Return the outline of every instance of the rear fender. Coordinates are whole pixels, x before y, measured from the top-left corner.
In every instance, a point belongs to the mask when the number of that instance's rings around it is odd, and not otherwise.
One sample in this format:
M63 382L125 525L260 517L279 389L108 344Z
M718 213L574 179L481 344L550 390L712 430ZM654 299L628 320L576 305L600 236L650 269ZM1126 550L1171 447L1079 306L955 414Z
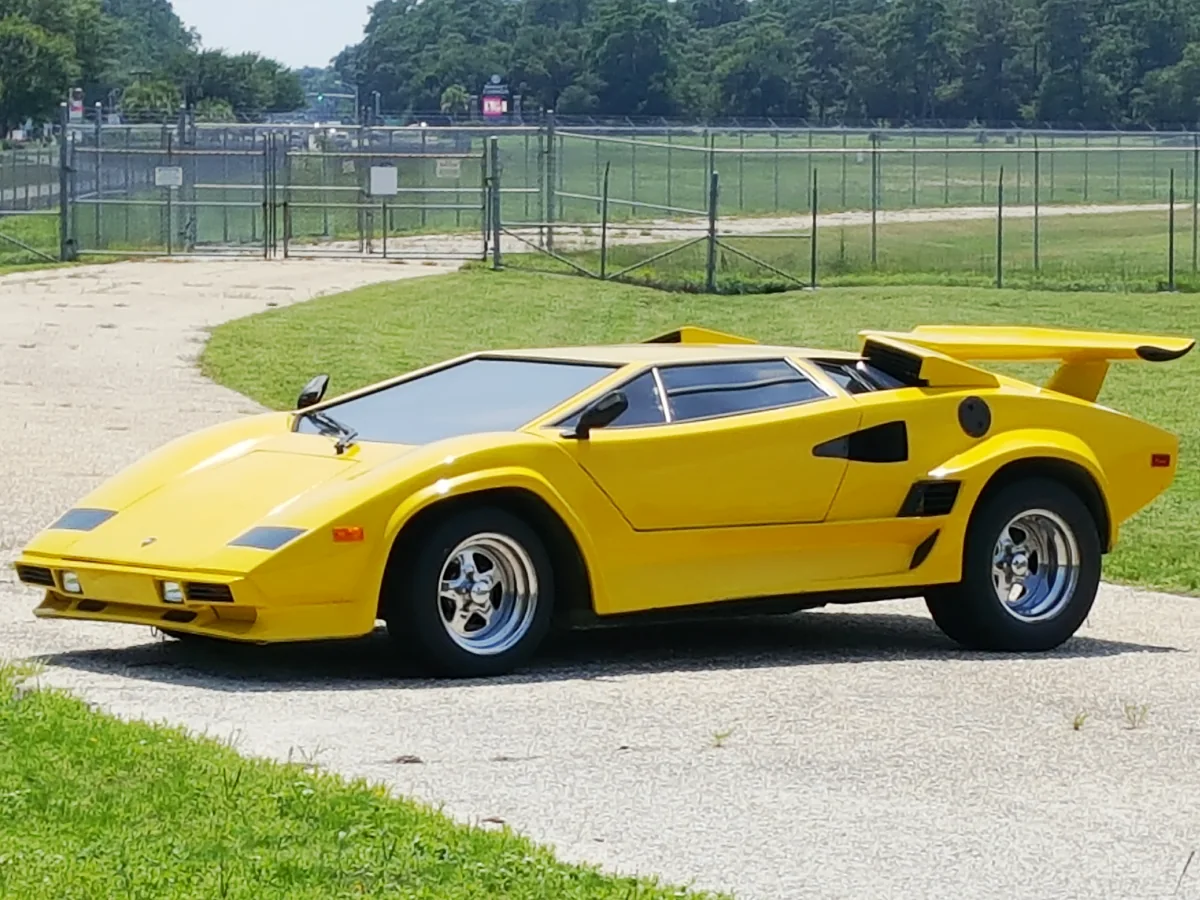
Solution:
M957 455L930 472L931 478L961 481L959 503L972 510L998 474L1011 465L1046 460L1071 464L1089 475L1099 492L1099 502L1104 504L1104 518L1108 520L1108 534L1100 535L1105 546L1114 545L1117 535L1117 526L1108 507L1108 483L1098 458L1086 443L1074 435L1050 429L1019 429L998 434ZM961 516L960 520L961 538L965 538L965 529L970 516Z

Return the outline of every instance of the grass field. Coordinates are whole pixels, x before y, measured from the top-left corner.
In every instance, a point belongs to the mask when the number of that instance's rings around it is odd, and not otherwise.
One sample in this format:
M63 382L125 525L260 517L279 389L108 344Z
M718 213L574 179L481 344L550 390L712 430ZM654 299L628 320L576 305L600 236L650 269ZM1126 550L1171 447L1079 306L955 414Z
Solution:
M42 267L51 264L45 258L21 246L22 243L57 259L59 252L59 219L56 211L46 214L0 216L0 272L32 266Z
M996 219L974 219L882 224L877 227L875 264L871 257L871 230L868 225L822 226L817 229L817 284L828 286L911 283L975 286L995 285L999 251L1004 285L1061 290L1157 291L1168 283L1169 223L1165 211L1095 215L1043 216L1038 224L1036 269L1034 251L1034 221L1030 218L1006 218L999 250ZM808 237L723 235L716 257L717 288L726 293L766 292L797 287L782 272L807 286L811 276L811 245ZM674 289L695 290L704 286L707 244L702 242L630 271L623 280ZM1193 291L1198 285L1190 211L1177 211L1175 228L1176 289ZM683 243L655 242L609 245L606 270L611 275ZM573 271L569 265L539 253L508 254L508 267L563 273ZM600 250L590 249L565 255L595 274L600 270ZM762 261L766 266L740 255L738 251ZM600 240L593 230L589 243ZM633 231L634 236L654 233Z
M550 275L470 271L454 275L372 287L228 323L215 330L202 358L205 372L230 387L277 408L289 408L301 386L316 372L332 373L332 391L340 392L459 353L483 348L637 340L686 322L779 342L849 348L862 328L906 329L921 323L1029 324L1200 335L1200 307L1186 294L1071 293L916 286L841 288L736 298L666 293L645 288ZM1182 466L1173 489L1125 527L1119 549L1106 560L1106 578L1180 591L1200 592L1200 469L1191 462L1200 452L1200 410L1187 399L1200 391L1200 359L1195 353L1171 365L1122 364L1114 367L1100 399L1105 404L1134 413L1182 435ZM1037 379L1049 371L1038 366L1015 371Z
M364 783L347 783L304 765L282 765L244 759L225 745L191 739L179 731L118 721L91 711L83 702L49 691L21 691L17 670L0 665L0 897L39 900L228 898L238 900L364 897L416 900L660 900L702 896L640 880L607 876L593 869L561 864L549 851L509 832L459 826L432 810L398 799Z

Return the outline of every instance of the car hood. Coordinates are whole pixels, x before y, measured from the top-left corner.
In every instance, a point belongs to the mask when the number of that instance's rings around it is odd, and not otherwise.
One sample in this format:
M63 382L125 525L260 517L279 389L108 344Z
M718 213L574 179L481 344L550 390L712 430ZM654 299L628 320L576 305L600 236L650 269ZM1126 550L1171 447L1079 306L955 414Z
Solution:
M289 520L288 510L319 492L338 491L357 475L414 449L398 445L356 445L342 455L335 454L333 441L325 436L288 433L238 442L156 482L148 478L143 490L124 504L109 506L116 514L92 530L83 532L48 530L27 549L33 552L45 550L77 560L161 568L246 569L267 556L262 549L230 548L229 544L255 526L304 526Z

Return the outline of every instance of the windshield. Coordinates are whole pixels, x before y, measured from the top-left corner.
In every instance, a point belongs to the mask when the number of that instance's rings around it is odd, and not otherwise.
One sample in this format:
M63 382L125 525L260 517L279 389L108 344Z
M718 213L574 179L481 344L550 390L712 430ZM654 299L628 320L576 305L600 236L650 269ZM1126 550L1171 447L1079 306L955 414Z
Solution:
M584 390L616 370L613 366L529 360L476 358L355 398L329 405L322 410L358 434L358 440L417 445L466 434L517 429ZM295 430L302 433L319 433L318 424L302 416Z

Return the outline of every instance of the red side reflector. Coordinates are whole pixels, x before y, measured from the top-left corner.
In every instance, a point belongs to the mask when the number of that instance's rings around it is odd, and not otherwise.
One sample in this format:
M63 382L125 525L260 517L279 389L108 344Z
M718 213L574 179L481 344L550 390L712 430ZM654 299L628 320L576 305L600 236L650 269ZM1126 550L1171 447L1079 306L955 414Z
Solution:
M359 526L344 526L333 528L333 540L336 542L353 542L362 541L364 537L363 527Z
M1152 454L1151 461L1151 466L1157 468L1170 467L1171 463L1171 454Z

